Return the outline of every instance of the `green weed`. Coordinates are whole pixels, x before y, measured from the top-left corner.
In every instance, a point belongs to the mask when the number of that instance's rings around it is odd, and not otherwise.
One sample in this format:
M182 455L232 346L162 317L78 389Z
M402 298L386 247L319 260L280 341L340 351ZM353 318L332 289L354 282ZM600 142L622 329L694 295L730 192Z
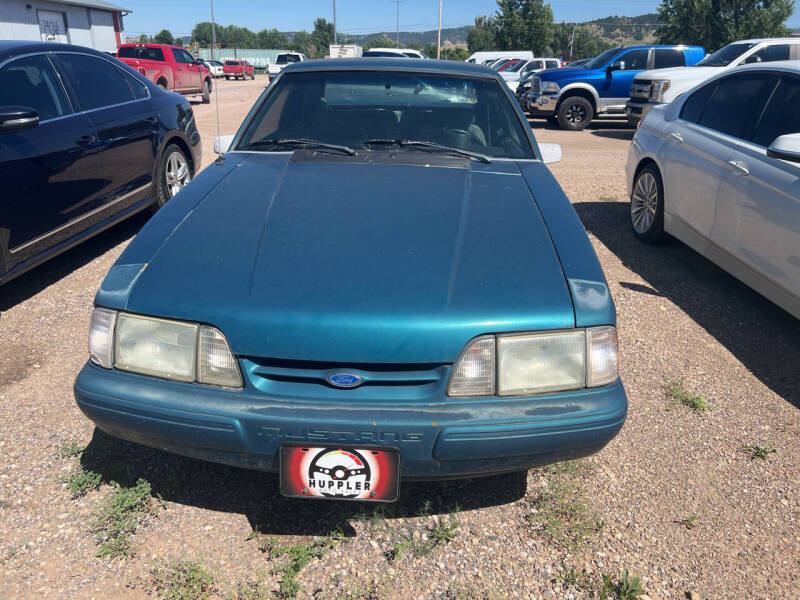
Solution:
M102 478L101 474L85 469L79 465L74 469L65 480L71 495L73 499L80 497L92 490L98 488L101 482Z
M169 562L165 565L156 568L151 571L151 583L148 591L155 592L164 600L204 600L209 598L215 591L213 576L199 564L188 560L183 559Z
M769 455L777 452L777 448L766 440L765 442L745 446L745 450L750 453L752 459L766 459Z
M696 412L701 413L711 410L711 406L704 395L693 395L685 389L682 381L671 381L667 387L667 394L671 399L684 405Z
M78 444L74 442L63 443L57 450L56 453L56 458L68 458L78 456L85 450L85 446Z
M682 524L685 528L689 530L694 529L697 525L699 521L697 515L691 515L683 519L677 521L677 523Z
M270 558L288 557L286 561L273 569L273 573L280 576L279 587L274 596L279 600L284 600L293 598L303 589L297 578L301 572L312 560L322 558L328 550L334 547L343 541L344 537L340 531L335 531L327 536L305 544L299 544L284 546L278 545L276 541L272 541L267 551Z
M96 538L100 545L97 555L101 557L129 557L133 555L131 544L131 538L142 521L154 511L151 495L151 486L146 480L140 479L133 487L122 487L117 482L112 482L113 491L104 501L97 514L93 526L96 533Z

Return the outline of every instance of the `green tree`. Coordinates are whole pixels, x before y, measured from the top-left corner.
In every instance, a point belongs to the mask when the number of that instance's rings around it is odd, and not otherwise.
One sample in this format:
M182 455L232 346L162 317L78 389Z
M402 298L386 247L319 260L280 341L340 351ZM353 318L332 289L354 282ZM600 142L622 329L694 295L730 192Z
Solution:
M202 47L209 47L212 43L212 23L207 21L196 23L191 34L191 40L198 43ZM218 42L220 39L220 31L225 29L217 23L216 28L216 37Z
M467 33L467 44L470 52L476 52L496 49L496 36L498 28L496 20L492 17L482 16L478 16L475 20L475 25Z
M147 43L151 42L151 39L147 34L143 33L139 35L139 42L142 43Z
M290 45L290 49L306 54L308 56L313 56L316 52L316 47L312 35L305 31L300 31L295 33Z
M234 46L238 48L253 48L257 47L257 38L256 34L247 28L232 25L223 28L219 28L217 32L217 39L227 47Z
M363 49L366 50L373 48L392 48L396 47L395 41L386 37L382 35L382 36L374 38L363 44Z
M696 44L701 45L712 51L738 39L787 36L789 32L784 23L794 12L794 0L663 0L658 10L659 19L662 24L656 31L657 42L667 44Z
M170 31L166 29L162 29L161 31L157 33L154 37L154 42L161 44L173 44L174 42L173 37Z
M311 35L313 42L317 49L316 57L321 58L325 56L329 50L329 46L334 42L334 25L332 22L328 22L323 18L316 18L314 24L314 29Z
M552 55L557 57L562 56L568 60L570 56L570 39L574 33L574 38L572 42L572 60L596 56L613 45L611 42L604 40L599 29L596 25L567 23L554 24L554 38L552 44Z
M498 9L495 17L498 27L496 38L498 47L505 50L532 50L535 55L544 55L553 40L554 28L553 12L550 5L543 0L497 0Z
M268 30L265 29L257 33L257 48L274 49L285 49L289 47L289 42L287 36L276 29Z

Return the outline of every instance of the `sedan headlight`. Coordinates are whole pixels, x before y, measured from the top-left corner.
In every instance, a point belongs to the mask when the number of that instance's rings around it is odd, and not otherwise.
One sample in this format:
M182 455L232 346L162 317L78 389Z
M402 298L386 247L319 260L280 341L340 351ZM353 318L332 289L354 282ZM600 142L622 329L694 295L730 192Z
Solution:
M207 325L142 316L95 308L92 316L89 338L90 359L104 368L111 368L185 382L194 382L227 387L242 387L241 372L223 334L215 328Z
M651 83L651 90L650 95L652 101L662 103L664 102L664 96L665 92L669 89L671 84L670 80L656 80Z
M605 326L565 331L533 333L505 334L475 338L463 351L453 370L447 390L448 395L456 397L483 396L521 396L601 386L614 382L618 377L617 342L616 327Z
M541 89L542 93L556 93L559 91L559 87L557 83L553 81L541 81Z

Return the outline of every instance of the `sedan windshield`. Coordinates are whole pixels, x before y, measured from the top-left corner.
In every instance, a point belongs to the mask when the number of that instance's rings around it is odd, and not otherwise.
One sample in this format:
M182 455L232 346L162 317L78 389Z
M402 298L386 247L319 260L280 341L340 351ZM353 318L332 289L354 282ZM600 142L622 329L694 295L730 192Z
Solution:
M514 106L498 82L492 78L474 77L395 71L360 71L287 72L275 83L256 110L237 143L235 150L286 151L285 145L271 143L272 140L297 140L343 146L361 151L386 151L388 146L396 151L417 152L423 149L428 152L446 148L500 158L535 158L532 149ZM387 141L403 142L386 146Z
M583 65L583 68L590 69L600 68L604 66L624 48L618 47L607 50L589 61Z
M734 43L726 46L706 57L694 66L715 67L726 67L755 45L754 43Z

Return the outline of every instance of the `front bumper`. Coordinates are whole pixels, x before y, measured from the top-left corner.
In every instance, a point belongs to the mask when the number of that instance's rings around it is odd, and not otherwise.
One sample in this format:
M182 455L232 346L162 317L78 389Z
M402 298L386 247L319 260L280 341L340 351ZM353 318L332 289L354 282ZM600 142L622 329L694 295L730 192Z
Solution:
M523 109L532 114L537 115L552 115L555 111L558 101L558 95L536 95L528 93L522 97L521 101Z
M644 118L649 111L654 107L660 105L660 103L650 102L633 102L629 100L625 106L625 112L628 120L634 123Z
M180 383L100 368L89 361L78 376L73 389L79 408L102 430L111 435L186 456L257 470L278 471L279 447L284 443L361 447L366 446L399 448L401 455L401 476L405 479L447 479L522 470L541 464L586 456L599 450L619 432L627 416L627 397L620 381L605 387L532 397L455 399L443 396L439 402L421 401L393 402L382 399L377 389L374 400L353 402L311 401L269 395L249 386L241 390L228 390L205 385Z

